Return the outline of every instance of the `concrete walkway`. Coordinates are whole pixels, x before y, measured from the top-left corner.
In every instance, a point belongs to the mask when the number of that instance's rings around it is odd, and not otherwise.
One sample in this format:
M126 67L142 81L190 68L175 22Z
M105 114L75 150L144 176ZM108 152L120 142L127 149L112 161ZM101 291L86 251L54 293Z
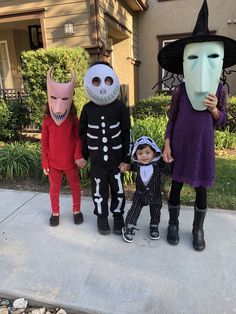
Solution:
M49 226L48 221L50 214L49 195L44 193L26 192L0 189L0 297L24 297L37 305L41 304L62 307L69 313L136 314L196 314L232 314L236 312L236 212L223 210L209 210L205 224L206 250L198 253L192 249L191 229L193 214L192 208L182 207L180 219L180 244L174 248L166 242L166 230L168 219L167 206L163 206L160 228L161 239L157 241L150 240L148 236L148 223L149 219L148 208L144 209L140 217L135 239L132 244L124 242L122 237L112 234L105 236L98 234L96 226L96 218L93 214L93 205L90 198L82 198L82 210L85 220L81 226L74 225L71 209L71 196L61 196L61 216L60 225L55 228ZM126 211L131 204L127 203ZM112 216L110 220L112 227Z

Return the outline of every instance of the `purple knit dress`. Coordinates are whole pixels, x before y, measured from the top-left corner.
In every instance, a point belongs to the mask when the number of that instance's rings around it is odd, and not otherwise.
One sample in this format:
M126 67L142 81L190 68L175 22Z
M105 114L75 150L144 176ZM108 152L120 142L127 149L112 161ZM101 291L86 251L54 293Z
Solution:
M213 187L215 178L215 167L214 144L214 129L215 125L213 117L209 110L201 111L194 110L187 95L184 82L180 86L175 89L173 93L169 116L169 120L167 125L165 138L170 139L172 157L174 158L172 176L172 180L189 184L194 187ZM224 87L220 83L216 95L218 99L218 103L217 107L220 112L219 119L216 126L222 126L226 121L227 114L226 109L226 92Z

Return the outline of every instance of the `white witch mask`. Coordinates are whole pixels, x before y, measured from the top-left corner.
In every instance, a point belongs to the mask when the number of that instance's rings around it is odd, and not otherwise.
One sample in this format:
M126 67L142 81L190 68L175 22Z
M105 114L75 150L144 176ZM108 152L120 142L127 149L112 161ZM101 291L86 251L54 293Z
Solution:
M207 42L191 43L186 45L184 49L184 55L183 68L185 81L186 91L189 99L194 109L200 111L206 110L207 108L203 103L204 99L209 93L216 94L217 89L219 84L220 78L222 72L224 53L224 46L223 42L218 42L210 41L212 42Z
M84 81L84 88L87 95L89 99L98 105L106 105L111 103L118 97L120 86L119 80L116 74L112 68L104 64L97 64L89 68L85 76Z
M51 79L51 70L50 68L47 74L47 84L48 100L49 108L51 116L54 121L58 126L62 124L66 119L69 113L73 98L75 81L75 73L72 71L71 73L72 77L70 82L66 83L60 83L56 82Z

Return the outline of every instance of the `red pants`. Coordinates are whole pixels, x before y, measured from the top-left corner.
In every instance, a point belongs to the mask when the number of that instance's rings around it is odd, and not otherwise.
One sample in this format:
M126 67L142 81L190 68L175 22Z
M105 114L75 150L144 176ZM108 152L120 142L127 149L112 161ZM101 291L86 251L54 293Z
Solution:
M81 193L80 183L78 175L78 171L77 166L73 168L68 170L59 170L54 168L50 168L49 176L50 186L50 193L51 205L53 214L59 214L60 209L59 204L59 196L61 187L62 177L63 173L65 173L67 180L69 184L72 195L73 205L73 212L75 213L80 211Z

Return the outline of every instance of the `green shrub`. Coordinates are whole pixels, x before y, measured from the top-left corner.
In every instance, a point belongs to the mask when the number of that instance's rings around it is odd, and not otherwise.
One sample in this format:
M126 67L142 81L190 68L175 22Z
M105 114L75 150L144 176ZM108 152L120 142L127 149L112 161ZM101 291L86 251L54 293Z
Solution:
M24 86L27 96L27 100L31 109L32 119L36 124L41 125L44 105L47 101L46 88L46 77L48 69L52 66L52 79L53 79L59 82L64 82L69 81L71 77L70 73L70 69L74 70L76 74L76 81L74 102L79 112L87 99L84 92L83 85L83 79L88 66L88 61L89 57L87 52L83 49L79 47L71 48L57 47L59 48L40 49L33 51L22 52L22 74L24 82Z
M0 100L0 140L5 140L9 135L9 133L7 129L6 128L7 125L10 117L10 112L8 108L6 103L2 100Z
M157 144L160 148L162 147L164 142L164 138L167 121L168 119L166 115L164 116L153 117L149 116L143 119L137 119L134 124L132 131L134 141L138 138L145 135L151 137Z
M215 147L217 150L226 149L235 149L236 147L236 133L233 133L229 131L229 126L223 131L215 130Z
M145 99L140 100L134 107L132 112L135 120L144 118L150 116L166 115L168 111L171 100L171 96L164 93L160 93L162 94L151 96Z
M11 180L16 179L23 179L28 178L34 176L38 173L40 165L40 158L39 145L32 143L20 143L14 142L16 143L7 144L4 146L0 147L0 179L9 179Z
M227 105L228 117L226 126L230 127L229 128L229 131L232 132L236 133L236 96L231 96L228 98Z
M12 139L19 139L23 128L30 124L31 120L30 119L30 110L26 104L18 101L8 101L7 104L8 109L10 113L10 115L6 128L8 131L9 135L8 137Z

